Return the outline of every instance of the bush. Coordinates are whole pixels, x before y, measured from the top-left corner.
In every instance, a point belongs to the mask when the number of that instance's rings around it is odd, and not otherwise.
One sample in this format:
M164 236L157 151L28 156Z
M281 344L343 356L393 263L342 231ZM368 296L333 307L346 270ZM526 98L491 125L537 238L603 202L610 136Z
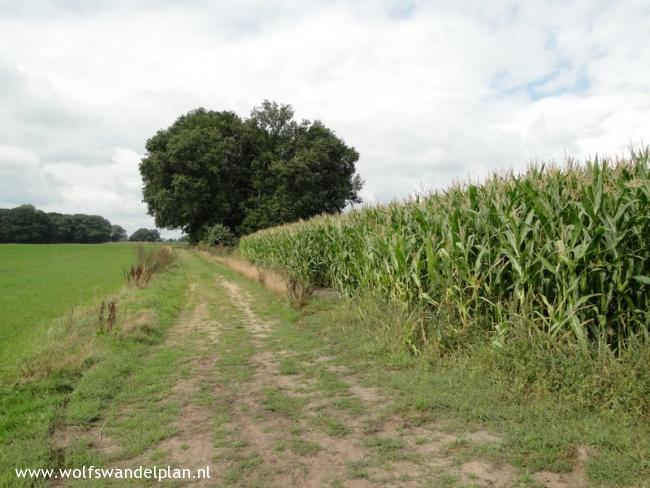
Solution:
M207 228L205 232L205 239L209 246L221 246L232 247L237 243L235 235L228 227L221 224L216 224Z

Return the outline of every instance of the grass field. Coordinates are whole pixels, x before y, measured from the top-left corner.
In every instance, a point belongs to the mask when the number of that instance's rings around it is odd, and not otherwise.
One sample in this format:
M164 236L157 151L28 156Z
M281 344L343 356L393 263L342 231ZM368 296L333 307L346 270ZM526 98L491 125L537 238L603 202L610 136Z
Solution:
M0 367L0 379L19 362L38 347L39 338L46 334L51 320L70 312L74 308L88 304L97 299L114 292L124 284L123 271L134 261L135 247L129 244L76 245L72 244L42 245L7 245L0 245L0 356L2 360Z
M96 419L108 400L117 394L126 379L137 370L142 356L164 338L164 329L173 322L185 301L186 270L176 265L150 282L146 288L128 286L123 272L136 260L136 247L129 244L121 245L21 245L0 247L2 259L2 349L3 375L0 389L0 486L47 486L46 480L17 482L13 469L17 467L56 466L62 461L52 433L63 423L70 421L82 427ZM117 309L115 330L107 331L98 317L99 304L109 296L115 298ZM152 407L148 417L155 423L161 413ZM146 381L149 386L156 384L155 372ZM159 365L163 370L171 365L168 358ZM70 307L76 307L73 315L69 313ZM149 396L145 388L141 396Z

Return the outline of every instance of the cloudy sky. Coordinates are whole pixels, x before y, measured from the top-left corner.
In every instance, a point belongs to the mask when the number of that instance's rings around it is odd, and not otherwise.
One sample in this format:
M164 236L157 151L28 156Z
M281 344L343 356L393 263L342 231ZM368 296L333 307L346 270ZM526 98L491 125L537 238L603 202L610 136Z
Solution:
M413 192L444 187L452 180L479 179L492 170L524 168L530 160L562 159L567 155L583 158L597 153L624 154L628 145L650 141L650 1L516 1L304 1L100 0L0 1L0 208L29 202L49 211L97 213L132 230L154 224L141 201L138 167L146 139L184 112L200 106L218 110L233 110L244 116L265 98L293 105L299 118L320 119L362 154L357 167L367 183L363 195L367 203L405 197Z

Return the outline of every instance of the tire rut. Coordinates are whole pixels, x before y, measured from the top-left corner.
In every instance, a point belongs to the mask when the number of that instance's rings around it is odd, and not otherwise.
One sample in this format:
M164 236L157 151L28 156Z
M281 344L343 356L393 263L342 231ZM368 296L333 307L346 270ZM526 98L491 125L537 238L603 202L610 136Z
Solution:
M175 434L163 440L135 458L121 461L120 466L125 467L141 465L150 465L154 452L163 453L163 464L193 470L209 467L213 471L215 453L212 415L209 408L196 400L203 385L210 382L213 378L215 364L217 359L214 353L214 346L219 338L220 324L210 317L209 308L210 299L196 283L191 283L189 292L199 294L196 304L182 313L175 326L171 330L165 345L176 347L189 347L192 351L191 358L183 365L189 373L175 383L167 400L180 403L181 408L174 422ZM206 479L184 480L184 486L213 486L213 481Z

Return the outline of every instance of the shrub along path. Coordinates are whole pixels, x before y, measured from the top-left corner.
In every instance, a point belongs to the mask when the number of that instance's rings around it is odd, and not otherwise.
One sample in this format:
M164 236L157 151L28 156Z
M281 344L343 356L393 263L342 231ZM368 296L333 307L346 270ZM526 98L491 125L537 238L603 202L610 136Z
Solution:
M378 386L371 378L385 366L369 363L352 354L339 354L340 347L308 320L337 305L327 301L317 302L298 312L278 296L197 253L181 251L190 281L187 305L163 344L153 347L139 369L127 379L121 390L88 426L75 425L74 415L68 414L66 424L54 434L54 441L69 467L85 465L128 467L169 465L193 469L210 466L211 480L193 480L194 486L287 487L344 487L530 486L573 487L588 486L584 473L589 449L578 449L562 475L516 468L499 455L505 437L477 422L460 421L443 408L437 411L414 408L391 388Z

